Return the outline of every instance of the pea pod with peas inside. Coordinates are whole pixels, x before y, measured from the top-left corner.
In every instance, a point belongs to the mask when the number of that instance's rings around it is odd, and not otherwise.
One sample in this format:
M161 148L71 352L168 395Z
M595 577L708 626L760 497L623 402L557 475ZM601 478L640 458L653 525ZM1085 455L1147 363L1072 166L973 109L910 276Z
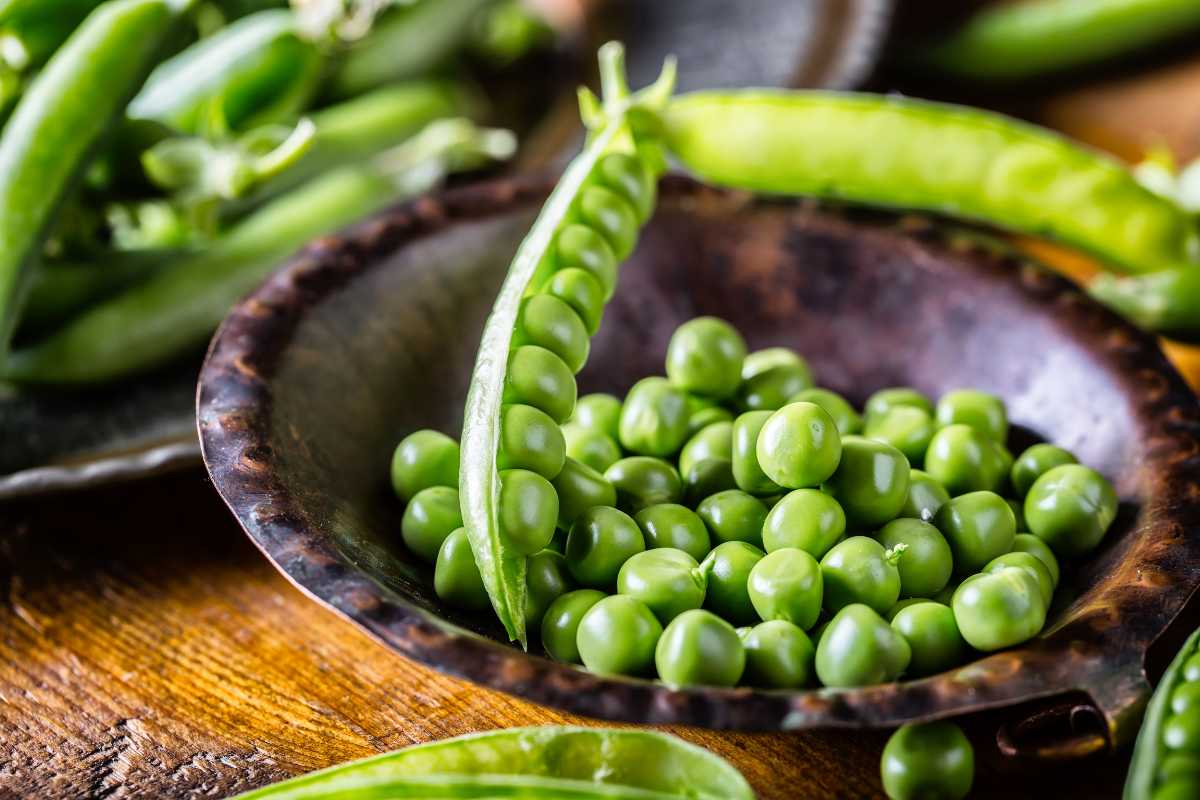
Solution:
M1152 697L1134 748L1131 764L1124 789L1123 800L1140 800L1188 798L1200 796L1200 630L1196 630L1186 641L1166 670Z

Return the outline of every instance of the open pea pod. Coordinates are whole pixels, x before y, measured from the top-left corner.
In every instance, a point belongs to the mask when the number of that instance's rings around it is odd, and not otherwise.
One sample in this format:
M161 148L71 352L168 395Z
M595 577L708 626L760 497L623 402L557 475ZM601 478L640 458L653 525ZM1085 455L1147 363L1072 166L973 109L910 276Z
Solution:
M240 800L311 800L334 797L350 799L411 797L430 798L486 797L620 798L628 800L656 800L685 797L700 800L752 800L755 795L741 774L724 759L670 735L647 731L547 726L512 729L464 736L413 747L312 773L239 796Z
M631 253L640 227L654 207L656 177L664 165L651 122L670 94L674 79L673 62L668 62L656 84L631 94L624 76L623 48L611 42L600 49L603 104L587 91L581 92L581 112L591 132L582 152L570 163L516 253L483 331L465 407L460 478L462 514L474 556L495 612L511 638L525 646L526 556L547 545L554 525L536 530L505 528L501 521L530 515L504 512L503 471L536 473L518 476L526 487L541 487L540 500L555 512L537 515L553 521L557 515L557 497L550 483L563 466L565 445L558 425L571 415L577 393L574 376L586 361L589 343L616 282L617 263ZM527 502L527 491L511 502Z

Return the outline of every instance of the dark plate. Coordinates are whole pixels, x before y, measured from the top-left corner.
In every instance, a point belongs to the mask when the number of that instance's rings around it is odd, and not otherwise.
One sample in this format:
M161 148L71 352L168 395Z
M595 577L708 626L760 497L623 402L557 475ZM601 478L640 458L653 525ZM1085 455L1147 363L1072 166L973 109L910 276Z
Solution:
M445 609L431 590L431 570L406 552L397 535L401 508L387 488L388 461L394 443L415 428L430 426L455 434L483 320L508 262L550 187L537 182L498 181L432 197L379 217L344 236L317 242L233 312L215 339L200 380L199 425L206 462L216 487L253 540L287 577L396 651L444 671L546 704L608 719L752 729L891 725L1049 698L1069 699L1073 713L1094 709L1104 741L1119 742L1133 731L1149 690L1143 669L1145 653L1200 581L1200 495L1194 488L1200 461L1200 408L1153 341L1098 307L1061 279L953 239L926 221L888 217L852 217L804 204L762 203L676 179L664 182L660 207L628 264L580 380L581 391L625 391L637 377L660 372L666 341L677 324L699 314L720 314L745 332L751 346L788 345L806 354L821 382L859 401L878 387L909 383L933 395L965 385L1002 394L1016 424L1069 448L1115 481L1123 511L1098 554L1066 570L1059 603L1042 637L930 679L851 691L670 690L652 681L604 678L513 648L488 616Z

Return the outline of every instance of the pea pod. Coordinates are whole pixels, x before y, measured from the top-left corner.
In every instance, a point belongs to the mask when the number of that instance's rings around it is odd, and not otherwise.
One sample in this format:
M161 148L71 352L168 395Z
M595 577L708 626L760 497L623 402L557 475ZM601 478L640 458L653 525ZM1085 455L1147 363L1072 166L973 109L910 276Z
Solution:
M90 155L152 67L161 45L188 4L188 0L113 0L92 13L53 56L20 101L0 136L0 366L4 361L34 264L57 210L87 164Z
M583 258L571 258L561 246L562 231L577 223L595 230L610 248L591 251L611 259L628 256L641 218L627 184L614 185L603 168L612 159L623 159L642 177L636 184L649 194L658 164L647 165L638 148L644 144L629 121L634 111L652 112L663 104L673 85L673 64L669 62L657 83L632 96L625 82L623 48L611 42L599 50L605 104L600 115L593 97L580 107L592 130L581 154L570 163L516 253L483 332L465 407L460 485L464 521L495 612L511 638L525 644L525 558L508 543L500 526L498 459L516 457L507 444L518 438L514 430L502 430L511 415L504 410L530 406L561 421L570 415L575 399L574 377L560 355L543 347L522 344L524 299L534 294L556 294L584 323L588 332L594 332L605 300L605 289Z
M1101 273L1086 287L1091 296L1146 330L1186 343L1200 343L1200 266L1193 265L1142 276L1118 276Z
M967 218L1017 232L1054 238L1089 252L1122 272L1141 273L1185 266L1197 256L1197 229L1187 212L1141 186L1121 164L1045 130L991 112L900 97L796 91L745 90L698 92L674 98L663 113L668 148L687 168L712 183L772 194L816 196L891 208L918 209Z
M315 772L238 796L238 800L313 800L317 798L484 797L628 798L635 800L688 797L697 800L753 800L754 793L739 772L722 758L667 734L647 731L547 726L511 729L463 736L413 747Z
M1186 641L1166 670L1151 699L1135 745L1123 795L1124 800L1149 800L1153 797L1195 797L1200 786L1200 745L1198 740L1196 721L1200 716L1200 630L1196 630ZM1191 756L1192 768L1172 775L1167 761L1186 759ZM1183 784L1185 791L1173 793L1166 787L1177 782Z

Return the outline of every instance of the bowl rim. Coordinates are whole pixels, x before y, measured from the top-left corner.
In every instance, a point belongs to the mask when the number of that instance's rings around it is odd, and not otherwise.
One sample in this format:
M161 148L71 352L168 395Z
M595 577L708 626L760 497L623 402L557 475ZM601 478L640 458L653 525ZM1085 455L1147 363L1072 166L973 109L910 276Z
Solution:
M540 205L554 181L541 175L503 178L431 194L381 213L343 233L314 241L232 310L212 340L197 386L197 422L204 462L215 488L255 545L299 590L360 626L375 639L411 659L452 675L535 702L597 718L651 724L687 724L719 729L780 730L813 727L879 727L947 717L1083 692L1099 711L1108 745L1117 746L1134 733L1151 689L1142 669L1146 648L1168 627L1200 582L1200 553L1200 537L1186 535L1200 528L1200 499L1188 491L1187 471L1200 469L1200 405L1153 340L1093 302L1065 279L972 239L956 240L926 216L902 215L878 226L876 212L866 212L871 223L846 222L847 214L804 202L813 215L862 227L862 235L884 236L904 247L939 248L941 258L968 257L1011 272L1022 291L1083 339L1119 374L1138 407L1130 413L1155 428L1147 456L1156 491L1156 514L1128 536L1137 559L1121 569L1075 601L1083 616L1069 625L1075 638L1064 638L1062 624L1017 648L998 652L937 676L858 689L793 691L699 687L675 690L652 680L600 676L465 630L407 601L348 564L320 533L307 527L301 504L274 477L270 439L271 375L307 310L409 243L454 224ZM748 196L707 187L685 178L667 176L659 189L666 201L710 199L743 206ZM1142 581L1146 569L1170 579L1150 587L1151 597L1113 605L1130 582ZM1132 619L1133 634L1099 629L1099 619ZM1056 676L1059 684L1029 680L1033 673Z

